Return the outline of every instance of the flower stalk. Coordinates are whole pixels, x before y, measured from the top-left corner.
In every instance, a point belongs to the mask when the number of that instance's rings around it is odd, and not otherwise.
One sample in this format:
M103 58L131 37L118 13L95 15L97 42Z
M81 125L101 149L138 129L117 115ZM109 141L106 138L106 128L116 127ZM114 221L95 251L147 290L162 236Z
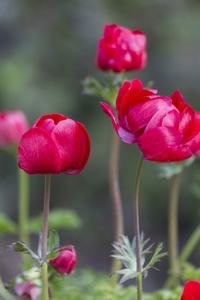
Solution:
M140 177L143 163L144 159L144 155L142 153L140 157L140 158L136 175L134 191L134 225L136 244L136 248L137 268L137 272L141 272L142 271L141 258L140 236L139 217L139 212L138 199L139 189ZM136 278L137 286L137 300L141 300L142 298L142 274L141 274Z
M176 288L178 285L178 272L179 268L178 257L178 217L177 219L178 213L178 198L179 192L180 178L180 174L176 174L172 176L171 185L170 195L169 206L169 216L168 220L169 240L169 264L171 275L171 280L170 280L172 288Z
M50 174L46 174L45 177L45 186L44 199L43 218L42 240L42 256L44 260L44 262L42 266L42 286L43 300L47 300L49 299L48 292L48 268L46 260L47 252L47 245L48 225L48 217L49 213L50 193L50 184L51 176Z
M25 173L22 169L18 168L19 172L19 217L18 215L19 223L19 233L20 241L22 241L27 244L29 244L29 237L27 227L28 222L29 206L29 181L28 174Z
M115 131L113 129L112 145L111 150L110 171L110 181L111 195L112 205L114 216L114 221L115 227L114 225L115 235L115 241L120 242L120 237L123 233L123 213L121 199L119 186L118 175L119 152L120 141ZM112 262L111 270L111 274L112 274L117 270L121 269L122 264L120 261L113 259ZM118 274L114 274L111 278L111 284L113 287L117 283L119 276Z

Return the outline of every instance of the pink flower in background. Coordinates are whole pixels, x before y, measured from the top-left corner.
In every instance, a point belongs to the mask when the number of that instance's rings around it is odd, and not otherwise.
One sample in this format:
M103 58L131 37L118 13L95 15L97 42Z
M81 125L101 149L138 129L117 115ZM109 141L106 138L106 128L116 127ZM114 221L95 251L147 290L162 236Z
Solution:
M189 105L185 103L182 96L179 91L175 91L171 97L155 95L156 90L147 89L143 89L142 83L137 78L131 82L133 83L125 82L120 89L116 101L116 109L118 117L118 123L112 109L106 103L101 103L102 108L105 113L110 116L114 127L118 135L125 143L130 144L137 142L140 149L144 154L144 159L159 162L174 162L183 160L192 156L192 152L190 146L193 140L198 137L200 130L200 119L197 114Z
M182 296L180 300L199 300L200 298L200 283L196 281L189 281L185 283Z
M34 285L35 284L31 281L27 281L19 284L15 284L14 286L14 290L17 296L21 298L22 299L28 299L37 300L37 298L41 292L41 288Z
M61 253L55 258L49 260L49 264L58 272L63 275L67 273L69 275L73 270L75 266L77 260L77 256L74 247L71 245L70 245L58 249L58 251L65 249L69 249Z
M6 149L7 147L19 145L18 144L22 136L28 129L29 128L27 119L23 112L18 110L14 111L4 111L0 113L0 147Z
M116 72L128 71L139 70L143 69L146 65L147 58L146 47L146 35L142 32L137 30L133 31L127 28L121 27L114 24L110 25L106 24L104 28L103 36L99 40L97 51L97 56L95 62L98 68L104 71L109 70Z
M90 142L88 134L84 126L80 123L59 114L53 114L51 115L46 115L38 119L22 137L18 147L19 167L29 174L58 174L62 172L70 175L79 173L85 166L88 160L90 152Z

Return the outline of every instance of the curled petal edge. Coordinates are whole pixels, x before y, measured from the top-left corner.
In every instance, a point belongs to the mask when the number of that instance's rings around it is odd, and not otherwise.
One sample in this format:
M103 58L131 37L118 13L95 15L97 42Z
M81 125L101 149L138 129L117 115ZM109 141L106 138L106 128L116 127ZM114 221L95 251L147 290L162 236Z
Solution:
M101 102L101 106L104 112L110 117L115 130L118 135L122 141L128 144L132 144L136 142L136 137L133 133L126 130L117 123L115 115L113 111L110 106L105 103Z

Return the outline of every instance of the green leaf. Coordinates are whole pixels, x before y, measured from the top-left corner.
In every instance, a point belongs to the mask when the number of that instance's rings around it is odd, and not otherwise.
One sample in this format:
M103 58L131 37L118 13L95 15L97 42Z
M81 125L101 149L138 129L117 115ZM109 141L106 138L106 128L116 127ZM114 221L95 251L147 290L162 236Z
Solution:
M62 229L71 228L75 229L80 227L82 222L80 218L75 211L66 209L54 209L56 210L51 210L49 214L48 226L49 230L57 229L56 230ZM42 231L43 216L41 213L40 215L34 218L32 218L28 225L29 231L31 233L38 233Z
M117 96L119 89L123 84L123 83L126 79L126 78L123 73L116 74L115 72L106 72L106 74L104 77L104 82L102 85L99 81L92 77L86 77L84 81L83 82L83 93L89 95L94 95L100 97L104 100L108 102L113 106L115 106L115 104Z
M146 248L145 247L146 245L149 241L149 239L144 240L144 235L145 234L141 233L140 241L141 257L141 261L142 271L140 272L137 271L136 245L136 241L134 237L132 244L130 242L128 238L129 237L121 236L122 242L122 243L115 242L113 245L114 249L114 254L110 256L112 256L117 260L121 261L125 267L125 268L121 270L118 270L114 273L121 275L122 275L120 282L121 283L122 283L129 279L134 278L140 275L141 274L147 275L147 270L150 268L154 268L154 264L158 261L164 256L168 254L166 253L161 253L162 247L163 249L163 245L162 243L158 244L158 245L152 257L149 262L146 266L144 266L145 262L145 257L146 255L151 253L150 249L151 249L153 245L151 245Z
M60 241L58 233L54 230L51 230L49 234L49 236L47 240L47 255L48 255L59 247Z
M17 225L3 213L0 213L0 234L15 233L16 233L16 231Z
M17 241L19 242L15 242L10 245L8 245L8 249L9 251L13 251L22 253L31 255L31 256L33 260L33 261L37 263L37 261L40 265L41 261L41 258L30 249L27 244Z
M161 252L163 248L163 243L159 243L152 257L149 262L145 267L143 270L144 271L145 271L151 268L154 268L154 264L159 261L160 261L161 258L167 255L167 252L165 252L161 253Z

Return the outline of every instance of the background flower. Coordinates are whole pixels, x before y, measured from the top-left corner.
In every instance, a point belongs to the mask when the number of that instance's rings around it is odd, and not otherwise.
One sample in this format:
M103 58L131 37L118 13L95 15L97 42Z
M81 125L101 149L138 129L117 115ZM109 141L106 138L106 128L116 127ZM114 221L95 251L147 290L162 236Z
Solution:
M146 35L142 32L138 30L133 31L127 28L121 27L114 24L110 25L106 24L104 27L103 35L100 39L98 45L97 52L97 56L95 61L98 68L102 70L111 70L115 72L130 71L135 70L139 70L143 69L146 65L147 58L146 47Z
M200 298L200 283L196 281L189 281L185 283L183 293L181 299L182 300L199 300Z
M0 145L2 148L6 148L12 146L17 146L22 136L28 129L29 128L27 119L25 115L22 111L17 110L15 111L4 111L0 113Z
M55 114L51 115L46 115L38 119L22 137L18 147L19 167L29 174L57 174L63 172L70 175L79 173L85 166L88 160L90 152L90 143L88 134L84 126L80 123L72 120L59 114Z
M36 300L41 292L41 288L34 285L32 281L25 281L25 282L17 284L14 285L14 290L17 296L18 296L22 299L29 299Z

